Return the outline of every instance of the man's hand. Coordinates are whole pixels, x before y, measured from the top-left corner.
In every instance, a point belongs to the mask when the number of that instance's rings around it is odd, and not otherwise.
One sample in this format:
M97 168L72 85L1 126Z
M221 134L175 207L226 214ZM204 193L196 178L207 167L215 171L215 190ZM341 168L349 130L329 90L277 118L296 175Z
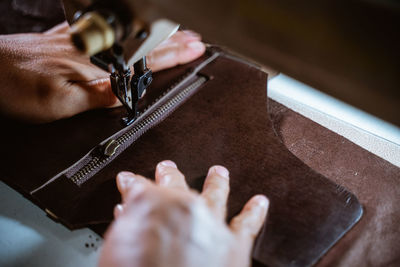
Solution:
M75 49L70 40L68 23L64 22L44 33L35 33L6 35L0 36L0 113L30 122L47 122L71 116L90 109L115 106L119 104L116 97L112 93L109 80L109 74L90 63L89 58ZM149 68L156 71L192 61L202 55L205 50L204 44L200 42L201 37L195 33L188 31L179 31L151 52L147 59Z
M155 176L155 183L139 175L127 172L120 172L117 177L117 185L122 197L122 203L115 207L115 220L107 231L100 259L99 266L126 266L155 267L159 266L192 267L216 266L221 267L242 267L250 265L250 256L253 243L256 236L264 222L269 204L268 199L262 195L255 196L249 200L240 213L227 225L225 221L227 200L229 191L229 171L220 165L210 168L204 184L201 195L189 189L184 176L172 161L163 161L157 165Z

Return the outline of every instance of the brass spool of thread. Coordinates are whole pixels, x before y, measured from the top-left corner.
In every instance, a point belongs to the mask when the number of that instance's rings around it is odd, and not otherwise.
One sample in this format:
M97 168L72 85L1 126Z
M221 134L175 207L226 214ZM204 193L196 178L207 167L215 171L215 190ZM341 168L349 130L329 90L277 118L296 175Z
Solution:
M89 12L84 15L75 22L71 27L71 35L72 41L79 50L90 56L94 55L100 52L108 49L112 47L115 41L115 32L114 30L101 15L96 12Z

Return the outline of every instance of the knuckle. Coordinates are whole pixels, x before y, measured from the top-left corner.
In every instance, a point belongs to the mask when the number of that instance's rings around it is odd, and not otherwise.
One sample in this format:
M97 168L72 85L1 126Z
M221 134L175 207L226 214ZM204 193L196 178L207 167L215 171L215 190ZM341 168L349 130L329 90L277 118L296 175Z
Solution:
M254 219L246 214L244 215L243 215L236 217L232 220L232 224L242 231L251 231L254 227Z
M213 210L217 212L218 214L225 215L226 210L226 206L225 203L224 203L220 201L208 201L208 206Z
M179 214L180 215L188 216L192 215L195 211L195 208L198 202L196 199L188 194L183 194L177 195L173 194L175 195L171 195L167 198L159 199L158 203L159 204L154 207L154 209L158 210L153 212L160 212L168 214L168 216L175 216Z
M151 198L151 192L148 191L146 185L142 183L138 183L130 187L129 191L127 193L127 202L130 203L134 202L138 202Z
M204 197L206 202L207 206L214 210L218 211L225 212L226 208L226 198L222 197L221 195L215 194L209 194Z
M217 205L222 202L222 198L221 198L220 194L219 194L216 192L213 192L206 194L206 196L205 196L208 203L208 204L213 206Z
M229 183L225 178L219 177L215 176L217 177L212 177L207 183L207 188L212 188L212 190L216 191L220 191L221 193L225 193L229 192Z
M227 194L227 190L223 189L224 188L216 187L218 188L214 188L211 192L210 190L209 193L210 196L214 196L215 199L225 199Z
M240 217L234 217L231 222L232 227L235 229L237 229L241 227L242 223L242 221Z

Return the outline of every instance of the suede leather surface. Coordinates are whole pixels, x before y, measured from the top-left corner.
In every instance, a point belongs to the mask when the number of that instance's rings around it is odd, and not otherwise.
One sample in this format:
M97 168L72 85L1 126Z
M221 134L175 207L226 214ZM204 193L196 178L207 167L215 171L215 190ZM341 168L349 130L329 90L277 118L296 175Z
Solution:
M347 188L356 195L364 208L364 214L359 223L323 257L317 266L400 266L400 206L398 202L400 195L400 169L386 161L356 145L345 138L336 134L280 104L271 100L269 100L269 111L276 131L287 148L306 164L332 181Z
M220 56L201 70L200 74L209 77L209 81L191 98L157 126L151 129L102 170L79 187L64 175L32 194L40 206L49 210L62 222L71 228L100 224L100 228L111 221L113 206L119 202L120 198L115 185L115 176L119 170L129 170L153 178L155 165L160 161L166 159L174 160L186 176L191 187L200 190L209 166L216 164L225 165L231 172L231 192L228 205L228 219L237 214L248 199L255 194L264 193L270 198L271 204L267 223L263 228L255 245L253 256L258 262L274 266L306 266L314 263L357 221L361 214L361 207L355 197L345 189L336 185L311 169L287 150L275 133L267 111L266 74L252 66L226 56ZM184 71L177 73L173 70L162 74L170 77L164 81L177 79ZM101 132L108 128L103 126L96 129ZM186 70L190 70L191 66L185 66Z

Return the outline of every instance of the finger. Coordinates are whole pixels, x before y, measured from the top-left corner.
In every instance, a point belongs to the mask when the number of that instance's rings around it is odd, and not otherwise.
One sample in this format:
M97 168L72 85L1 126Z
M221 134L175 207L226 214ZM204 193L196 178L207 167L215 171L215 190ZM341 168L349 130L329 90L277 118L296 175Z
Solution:
M148 55L147 60L148 66L154 71L158 71L164 69L173 67L180 64L184 64L194 60L201 56L205 51L205 46L202 42L198 41L184 42L180 41L178 42L171 42L156 48Z
M67 21L65 21L44 32L46 34L52 34L67 33L70 27Z
M161 43L158 47L166 46L171 44L174 43L186 43L194 41L201 41L201 37L199 34L189 30L186 30L182 31L178 31L169 38Z
M116 180L118 189L121 194L122 202L125 202L133 187L138 187L138 185L149 185L150 181L144 177L140 175L136 175L130 172L123 171L123 172L118 173Z
M240 214L233 218L230 225L231 230L238 236L247 240L251 245L261 228L265 220L269 205L268 199L263 195L256 195L251 198L245 205Z
M54 86L58 89L53 96L54 100L52 101L55 105L51 103L47 106L55 115L56 113L59 119L72 116L74 115L91 109L107 107L111 107L117 105L118 103L117 99L113 93L108 82L103 82L99 84L93 85L82 82L75 83L59 79L56 83Z
M182 39L183 37L186 40L191 41L195 40L199 41L201 40L201 36L200 34L190 30L180 30L182 31L178 31L176 35L175 33L175 37L177 37L181 38L180 35L183 35Z
M87 95L88 103L87 102L88 109L91 109L107 107L114 107L122 105L118 100L114 93L112 92L110 80L107 78L103 78L101 79L97 79L86 82L76 82L75 84L80 87L84 89Z
M217 217L221 219L225 219L226 213L226 209L227 201L229 193L229 171L225 167L221 166L214 166L210 168L204 184L202 194L201 194L206 201L211 210Z
M109 73L108 73L96 66L92 64L84 57L80 58L79 56L74 56L72 57L53 60L49 63L56 69L58 74L66 77L70 80L75 81L82 81L86 82L94 80L99 79L109 78Z
M110 80L107 73L93 65L80 63L71 59L64 59L53 62L57 69L57 72L60 78L60 82L67 82L73 86L74 91L65 90L68 92L68 97L74 102L70 104L70 108L79 109L74 111L81 112L90 109L107 107L119 105L116 97L112 92Z
M176 164L170 160L166 160L159 163L156 168L155 179L157 184L163 187L174 188L188 190L188 187L184 176L177 168Z

